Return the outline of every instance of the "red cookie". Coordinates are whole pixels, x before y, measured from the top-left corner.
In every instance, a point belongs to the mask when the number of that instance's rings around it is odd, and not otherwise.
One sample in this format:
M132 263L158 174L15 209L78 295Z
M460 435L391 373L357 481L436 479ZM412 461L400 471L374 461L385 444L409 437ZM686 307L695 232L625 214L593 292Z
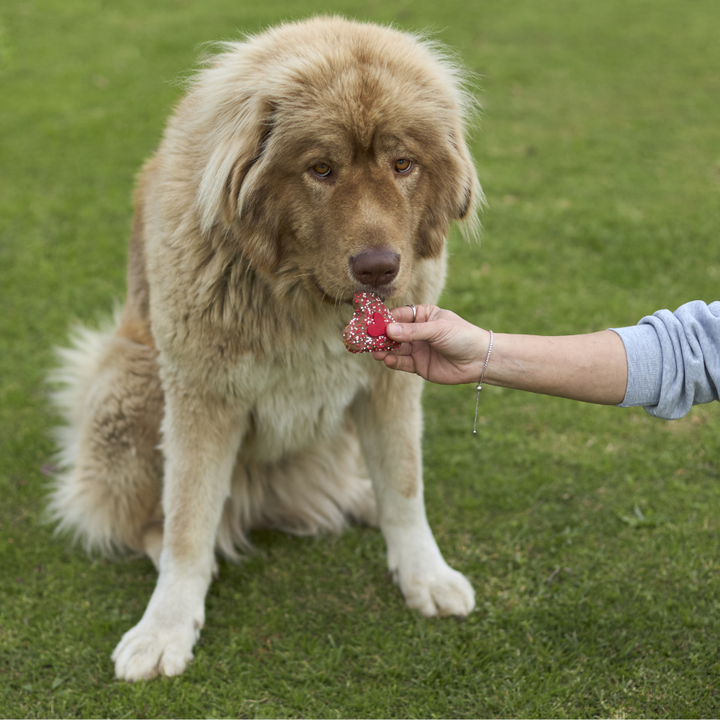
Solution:
M387 323L394 322L392 315L379 297L373 293L359 292L354 295L353 302L355 310L350 322L343 332L343 341L348 350L352 353L363 353L375 350L389 350L397 348L401 345L385 336Z

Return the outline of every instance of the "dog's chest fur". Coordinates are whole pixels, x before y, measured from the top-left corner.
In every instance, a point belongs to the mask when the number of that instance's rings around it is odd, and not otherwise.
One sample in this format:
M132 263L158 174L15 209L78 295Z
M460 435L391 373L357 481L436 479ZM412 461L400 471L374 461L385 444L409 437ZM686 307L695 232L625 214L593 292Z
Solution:
M238 402L248 411L249 429L241 453L250 460L272 462L288 454L329 440L345 427L345 413L357 394L370 386L373 374L377 371L370 356L359 357L349 354L338 337L322 341L302 339L295 348L291 364L264 363L250 357L242 359L234 367L231 378Z

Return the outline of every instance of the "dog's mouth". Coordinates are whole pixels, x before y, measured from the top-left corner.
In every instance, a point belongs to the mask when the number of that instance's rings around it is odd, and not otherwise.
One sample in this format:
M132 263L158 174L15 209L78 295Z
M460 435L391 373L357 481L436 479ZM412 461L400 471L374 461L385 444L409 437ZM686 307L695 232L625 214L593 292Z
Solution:
M316 276L312 275L312 280L311 287L322 302L334 305L345 304L352 304L352 296L348 297L338 296L328 293L320 283Z
M322 302L334 305L340 305L344 304L353 305L353 297L356 292L365 292L377 295L384 303L394 295L394 288L392 284L381 288L377 288L367 285L357 284L357 287L353 288L349 295L344 295L336 296L326 291L320 283L316 276L312 275L312 284L314 289Z

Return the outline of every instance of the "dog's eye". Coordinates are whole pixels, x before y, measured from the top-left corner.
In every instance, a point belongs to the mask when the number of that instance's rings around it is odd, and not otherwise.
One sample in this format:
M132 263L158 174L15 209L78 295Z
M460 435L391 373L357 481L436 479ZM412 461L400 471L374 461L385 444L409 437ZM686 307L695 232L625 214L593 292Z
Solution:
M410 171L413 166L412 161L406 158L401 158L396 161L394 166L396 171L400 173L406 173Z
M321 162L315 165L312 169L314 173L318 176L323 178L328 177L331 173L331 167L326 163Z

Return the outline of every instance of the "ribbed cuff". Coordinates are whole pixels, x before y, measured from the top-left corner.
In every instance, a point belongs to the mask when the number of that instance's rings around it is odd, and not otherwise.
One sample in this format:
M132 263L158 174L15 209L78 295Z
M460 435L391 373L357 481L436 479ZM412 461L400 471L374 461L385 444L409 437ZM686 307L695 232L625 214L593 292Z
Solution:
M662 348L656 331L652 325L644 324L628 327L611 329L619 335L625 347L628 365L628 382L624 399L617 407L655 406L659 403L662 384L663 363Z

